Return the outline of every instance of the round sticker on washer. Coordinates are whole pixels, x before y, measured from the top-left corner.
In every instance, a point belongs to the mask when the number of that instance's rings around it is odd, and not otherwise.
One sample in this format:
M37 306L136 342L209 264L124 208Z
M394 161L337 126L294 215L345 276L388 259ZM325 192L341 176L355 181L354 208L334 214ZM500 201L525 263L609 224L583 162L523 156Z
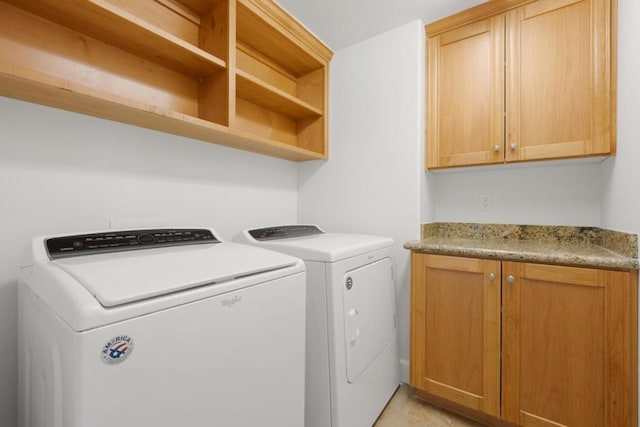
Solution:
M134 344L132 338L125 335L115 337L103 346L101 353L102 360L106 363L110 364L121 363L131 354Z

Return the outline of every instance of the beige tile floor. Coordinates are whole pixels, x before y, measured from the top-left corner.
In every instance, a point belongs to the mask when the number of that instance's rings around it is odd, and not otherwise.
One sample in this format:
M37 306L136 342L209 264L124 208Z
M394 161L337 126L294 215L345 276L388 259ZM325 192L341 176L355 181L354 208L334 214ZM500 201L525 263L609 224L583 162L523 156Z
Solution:
M483 425L467 419L433 406L422 401L413 395L413 389L404 383L397 391L373 427L482 427Z

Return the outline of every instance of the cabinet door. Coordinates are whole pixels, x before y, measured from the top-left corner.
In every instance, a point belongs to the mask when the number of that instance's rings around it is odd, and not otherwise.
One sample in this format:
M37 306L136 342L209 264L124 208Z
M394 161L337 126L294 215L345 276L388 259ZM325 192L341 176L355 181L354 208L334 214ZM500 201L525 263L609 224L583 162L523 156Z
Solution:
M503 305L502 418L524 426L558 426L603 427L633 426L637 424L637 387L636 383L637 361L636 277L629 273L580 268L504 262L502 291Z
M499 416L500 369L500 265L498 261L421 254L413 253L412 258L411 330L411 347L410 380L414 387L457 403L495 416Z
M494 17L477 22L429 38L427 42L427 168L498 163L504 162L504 15Z
M607 154L612 152L611 95L611 72L610 67L611 47L610 30L611 6L609 0L541 0L513 10L507 13L507 58L506 161L519 161Z

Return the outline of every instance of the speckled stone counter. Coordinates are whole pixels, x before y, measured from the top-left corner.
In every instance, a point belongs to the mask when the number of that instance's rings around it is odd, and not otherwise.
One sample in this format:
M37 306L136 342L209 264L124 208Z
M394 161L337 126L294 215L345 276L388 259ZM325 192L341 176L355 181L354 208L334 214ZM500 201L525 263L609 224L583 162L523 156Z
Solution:
M637 235L601 229L594 227L542 226L499 224L446 223L431 223L422 225L422 240L405 242L404 248L414 251L435 254L505 260L622 270L637 270L639 266L638 257L638 244Z

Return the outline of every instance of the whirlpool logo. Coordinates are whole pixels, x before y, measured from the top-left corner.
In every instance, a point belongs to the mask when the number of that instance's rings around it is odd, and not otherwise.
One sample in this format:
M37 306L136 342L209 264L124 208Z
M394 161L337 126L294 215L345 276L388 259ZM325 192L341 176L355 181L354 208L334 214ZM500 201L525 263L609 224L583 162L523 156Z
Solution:
M221 300L221 303L223 307L231 308L232 307L236 304L242 301L242 297L241 297L237 295L231 298L226 298Z

